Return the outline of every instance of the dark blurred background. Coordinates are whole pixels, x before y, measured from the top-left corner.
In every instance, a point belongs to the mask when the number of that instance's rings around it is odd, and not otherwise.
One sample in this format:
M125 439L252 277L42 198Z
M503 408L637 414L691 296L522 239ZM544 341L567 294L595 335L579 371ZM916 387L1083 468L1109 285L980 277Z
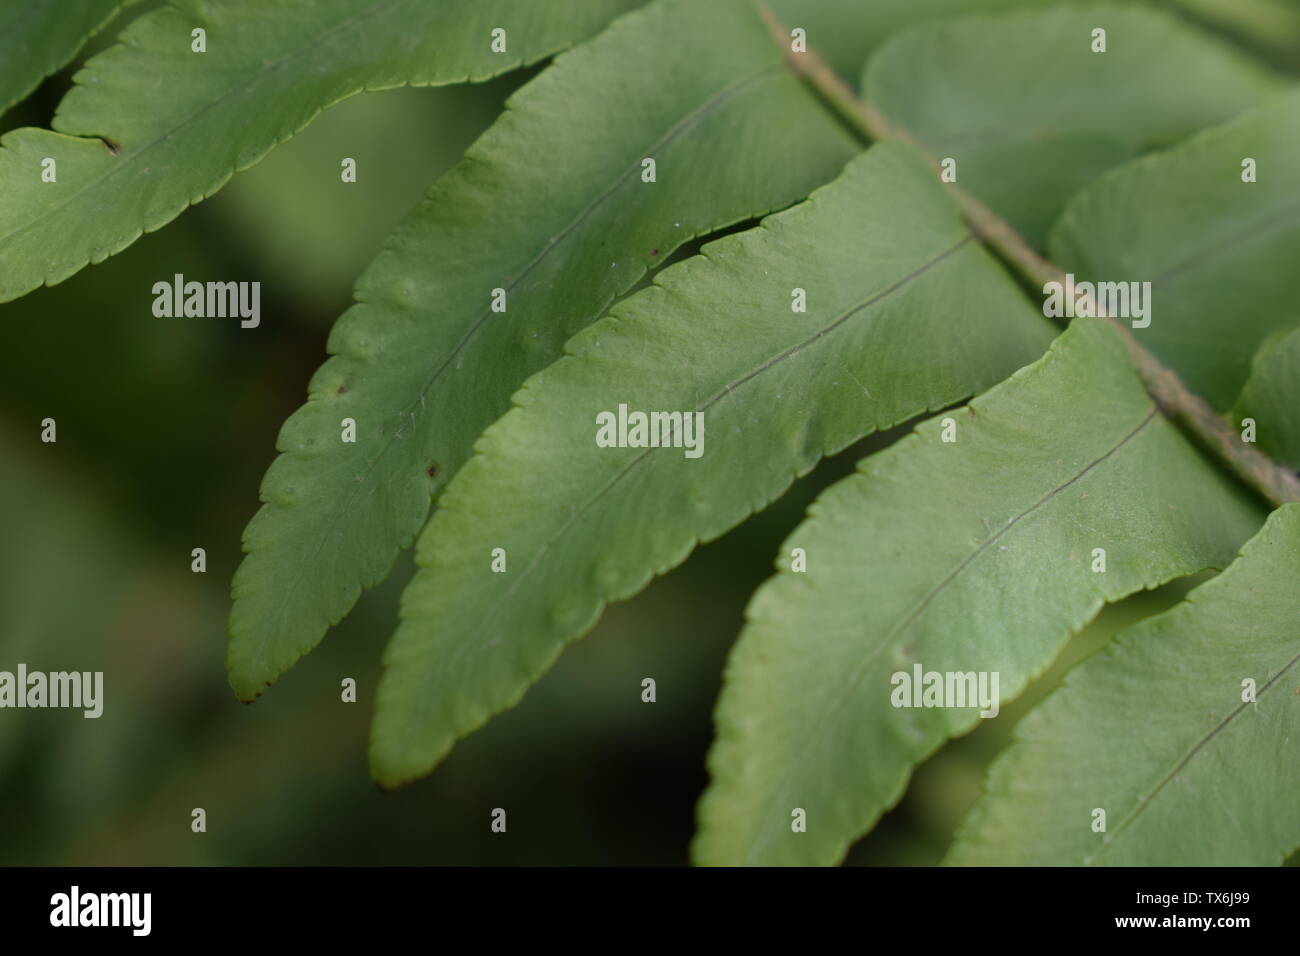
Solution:
M819 491L901 432L879 436L825 463L772 507L605 616L514 709L461 743L431 778L385 795L368 778L364 750L380 654L395 625L397 598L411 574L410 557L306 658L252 707L239 704L226 684L223 663L229 582L281 422L305 399L307 380L323 359L329 326L350 302L352 283L402 215L495 117L509 92L533 74L527 71L481 86L368 94L345 101L202 204L105 263L0 308L0 669L105 670L105 709L98 721L73 710L7 710L0 721L0 864L335 864L356 863L685 864L723 664L751 591L771 573L773 555ZM1120 625L1172 604L1186 583L1109 608L1024 698L920 766L903 801L849 856L854 864L936 863L1020 714L1058 681L1066 666L1100 647ZM253 331L231 322L153 318L151 285L174 274L262 281L262 325ZM0 118L0 130L48 123L73 70L46 82L29 103ZM509 812L509 833L492 835L488 815L498 805ZM339 184L339 160L357 158L359 182ZM359 703L340 702L342 678L357 679ZM57 419L58 443L40 443L40 421ZM641 703L640 681L656 678L658 703ZM189 570L194 547L207 550L207 573ZM207 812L207 833L191 833L191 809Z

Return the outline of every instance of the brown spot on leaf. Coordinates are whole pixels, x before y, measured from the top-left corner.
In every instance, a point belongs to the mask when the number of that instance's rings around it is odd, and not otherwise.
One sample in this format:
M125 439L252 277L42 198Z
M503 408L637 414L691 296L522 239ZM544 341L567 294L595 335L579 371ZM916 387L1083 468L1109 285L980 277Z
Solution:
M110 153L114 156L120 155L121 149L114 141L106 137L100 137L103 143Z

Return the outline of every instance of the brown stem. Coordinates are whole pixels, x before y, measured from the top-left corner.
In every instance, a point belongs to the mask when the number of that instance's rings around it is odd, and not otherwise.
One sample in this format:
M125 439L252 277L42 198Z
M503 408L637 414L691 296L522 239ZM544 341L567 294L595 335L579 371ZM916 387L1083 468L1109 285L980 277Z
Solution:
M1240 439L1234 426L1185 385L1178 376L1136 340L1130 329L1101 311L1094 302L1092 311L1110 322L1121 333L1139 377L1166 417L1193 437L1273 507L1300 499L1300 476ZM939 164L909 132L893 126L876 108L860 99L813 49L798 54L790 50L790 33L761 0L754 1L792 67L864 141L903 140L918 148L937 171ZM1039 286L1066 279L1063 270L1037 253L1006 221L956 185L948 186L974 233L1028 281Z

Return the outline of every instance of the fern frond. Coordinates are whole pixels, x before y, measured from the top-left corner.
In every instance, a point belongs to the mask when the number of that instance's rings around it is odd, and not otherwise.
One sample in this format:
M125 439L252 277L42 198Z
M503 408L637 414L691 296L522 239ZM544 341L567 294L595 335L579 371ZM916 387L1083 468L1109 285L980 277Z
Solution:
M1065 641L1106 603L1208 567L1224 567L1264 516L1234 483L1212 468L1159 414L1129 364L1118 334L1100 319L1077 319L1044 357L957 412L923 423L907 439L860 462L858 473L829 488L783 546L779 574L757 591L727 666L709 764L713 781L700 806L695 859L708 864L832 864L900 797L914 764L980 720L981 703L929 707L894 695L916 673L989 675L991 715L1048 666ZM788 555L796 546L806 554L806 572L792 571ZM806 813L806 833L791 827L795 810Z
M833 176L858 147L783 65L782 56L748 0L666 0L624 17L599 38L565 55L508 101L506 112L395 232L358 284L358 303L341 318L330 337L331 358L313 378L309 401L286 422L261 492L265 505L249 524L243 540L248 556L235 577L228 663L232 685L249 700L317 643L366 588L385 577L398 551L418 534L434 498L470 455L475 437L506 409L519 383L560 356L563 344L684 241L793 202ZM344 418L356 421L356 442L339 441ZM645 159L656 162L653 181L647 181Z
M864 97L892 124L918 139L932 156L954 160L955 181L995 210L1035 247L1044 247L1047 231L1070 196L1105 172L1144 151L1171 144L1204 127L1227 120L1285 87L1281 79L1227 44L1162 11L1134 5L1083 4L994 15L956 16L901 32L887 41L869 62L862 79ZM1104 29L1105 52L1094 51L1093 30Z
M60 104L51 129L21 128L0 137L0 194L6 198L0 228L0 302L12 300L43 284L55 284L129 246L143 233L157 230L308 124L321 110L355 93L405 85L424 86L483 80L540 59L589 36L640 0L549 0L545 5L505 0L321 0L310 3L268 3L263 0L176 0L131 22L117 45L90 60L74 77L76 84ZM41 181L42 161L50 157L57 163L57 182ZM494 29L506 29L506 52L492 51ZM195 52L194 30L205 30L204 52Z
M1224 124L1209 128L1171 150L1144 157L1104 175L1073 198L1050 235L1051 259L1083 281L1147 280L1152 284L1150 326L1133 330L1140 342L1178 373L1188 386L1222 412L1229 408L1247 379L1253 354L1270 332L1295 324L1294 272L1300 257L1300 199L1294 186L1300 176L1300 89L1293 89ZM1243 180L1249 170L1255 181Z
M392 786L430 771L457 739L515 701L569 642L591 627L604 604L627 597L684 559L698 541L715 538L773 500L820 459L863 436L983 390L1042 352L1052 328L971 235L947 194L911 146L893 143L874 146L804 204L765 219L759 228L706 245L704 255L663 271L654 286L628 299L567 345L568 355L524 384L512 409L482 435L473 458L447 489L417 548L419 571L403 597L401 626L387 649L372 734L372 770L380 782ZM704 443L696 457L682 447L599 447L600 414L618 414L621 408L699 417ZM507 572L493 572L492 553L499 548L506 554ZM800 289L808 293L806 312L792 311Z
M32 93L42 81L72 60L89 39L105 27L122 8L136 0L24 0L0 6L0 115Z
M947 862L969 865L1275 866L1300 846L1300 760L1296 759L1296 733L1300 723L1300 588L1300 503L1280 507L1225 572L1190 592L1184 603L1122 631L1111 645L1073 670L1060 688L1020 723L1015 744L991 768L986 792L960 830Z

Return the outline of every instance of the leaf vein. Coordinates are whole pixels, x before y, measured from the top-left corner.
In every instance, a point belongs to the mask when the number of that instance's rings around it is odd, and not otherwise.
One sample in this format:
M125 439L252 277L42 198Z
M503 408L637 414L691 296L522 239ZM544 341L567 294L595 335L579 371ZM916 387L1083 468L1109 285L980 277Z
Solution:
M1139 798L1137 806L1128 813L1117 828L1105 837L1097 853L1086 861L1085 865L1095 865L1116 842L1118 838L1151 803L1174 777L1184 769L1197 754L1221 732L1248 706L1248 702L1242 702L1199 740L1161 779L1148 796ZM1282 678L1290 668L1300 661L1299 653L1286 664L1261 688L1256 696L1257 700Z

